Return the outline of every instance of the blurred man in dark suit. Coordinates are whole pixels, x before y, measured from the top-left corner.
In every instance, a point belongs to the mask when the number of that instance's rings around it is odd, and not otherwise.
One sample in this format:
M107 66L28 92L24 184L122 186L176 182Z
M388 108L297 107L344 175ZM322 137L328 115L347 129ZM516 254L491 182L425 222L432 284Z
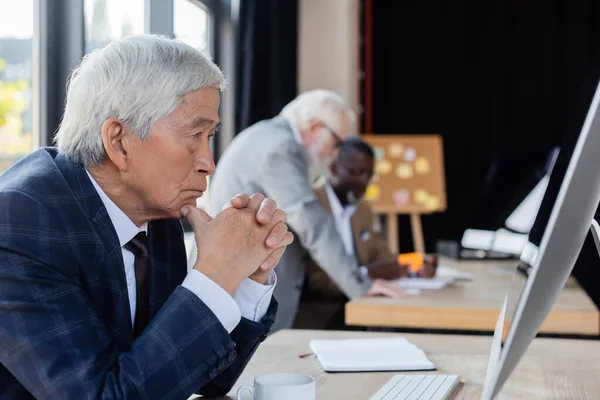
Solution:
M333 217L337 231L341 238L346 252L355 257L363 274L373 280L392 280L411 275L410 265L399 265L398 256L391 253L387 243L373 228L374 216L370 205L363 199L367 188L373 176L374 166L374 152L368 143L356 138L348 138L340 145L338 154L330 167L330 179L323 185L315 189L316 196L327 212ZM348 299L335 283L315 261L311 260L308 268L307 283L295 327L302 328L341 328L339 321L332 321ZM426 256L424 264L414 275L429 278L435 275L437 260L435 256ZM338 322L338 326L333 326L334 322Z

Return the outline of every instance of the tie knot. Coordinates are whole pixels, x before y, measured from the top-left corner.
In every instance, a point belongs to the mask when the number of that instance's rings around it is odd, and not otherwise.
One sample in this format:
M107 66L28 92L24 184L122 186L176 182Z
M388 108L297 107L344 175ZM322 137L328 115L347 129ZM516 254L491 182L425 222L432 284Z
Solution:
M147 237L145 232L139 232L136 236L127 243L124 247L133 253L136 258L143 258L148 256Z

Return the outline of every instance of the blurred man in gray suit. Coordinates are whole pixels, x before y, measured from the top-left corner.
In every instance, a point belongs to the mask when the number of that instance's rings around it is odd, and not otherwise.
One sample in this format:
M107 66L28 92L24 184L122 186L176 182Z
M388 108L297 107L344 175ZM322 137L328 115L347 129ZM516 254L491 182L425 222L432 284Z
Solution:
M320 175L326 174L339 145L354 129L355 115L338 94L323 90L314 90L303 93L283 108L279 116L272 119L259 122L241 132L229 145L219 161L211 182L208 211L209 215L216 215L235 193L261 193L275 200L280 208L287 213L287 223L298 239L288 247L276 269L278 281L274 293L279 302L279 312L272 330L291 327L296 316L302 291L309 257L315 261L350 299L367 294L397 297L402 295L401 290L389 282L377 280L373 281L361 271L354 256L347 253L331 216L325 210L315 195L311 182Z

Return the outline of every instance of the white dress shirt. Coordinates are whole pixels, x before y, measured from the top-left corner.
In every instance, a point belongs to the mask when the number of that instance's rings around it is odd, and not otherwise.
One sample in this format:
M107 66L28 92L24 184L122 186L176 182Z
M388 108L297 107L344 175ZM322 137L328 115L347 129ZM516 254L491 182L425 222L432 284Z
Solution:
M325 189L335 223L336 229L341 238L345 249L348 254L353 255L355 254L353 234L351 220L356 211L356 205L350 205L342 206L329 181L325 182ZM359 266L360 271L364 276L368 276L368 268L365 266Z
M247 278L243 280L232 298L223 288L199 271L191 269L183 282L182 286L198 296L201 301L212 311L229 333L238 325L242 317L258 322L265 315L271 301L273 291L277 280L275 272L271 271L266 285L262 285ZM90 174L86 171L105 207L117 234L123 255L132 325L135 319L136 301L136 283L133 253L123 247L140 232L147 232L147 223L138 227L127 216L104 192Z
M354 244L351 220L352 217L356 211L356 205L350 205L342 206L329 181L327 181L325 185L325 189L337 230L345 247L346 252L351 255L354 255Z

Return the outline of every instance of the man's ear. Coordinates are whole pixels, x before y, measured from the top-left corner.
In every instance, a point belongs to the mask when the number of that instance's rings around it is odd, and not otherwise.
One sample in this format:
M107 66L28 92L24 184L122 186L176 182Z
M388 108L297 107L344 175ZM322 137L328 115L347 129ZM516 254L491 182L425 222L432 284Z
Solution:
M124 140L127 132L122 122L114 118L110 118L103 123L101 130L102 140L107 157L119 170L123 171L127 168L128 147Z
M311 131L312 131L316 128L320 126L321 126L322 123L320 121L316 120L311 120L308 125L307 129Z
M317 120L311 120L308 124L304 132L306 132L307 133L309 137L311 142L315 141L317 138L317 128L318 128L323 124Z

